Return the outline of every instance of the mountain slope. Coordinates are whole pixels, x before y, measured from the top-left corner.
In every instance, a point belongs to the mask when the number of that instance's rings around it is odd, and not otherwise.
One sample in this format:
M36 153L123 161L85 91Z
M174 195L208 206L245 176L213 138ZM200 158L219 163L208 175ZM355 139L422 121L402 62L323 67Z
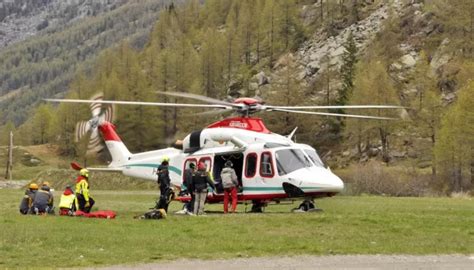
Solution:
M29 29L24 36L19 36L17 42L0 50L0 95L3 96L0 106L2 121L12 120L17 125L25 121L29 111L38 101L47 96L51 97L57 93L66 91L68 84L78 68L82 66L84 71L88 71L96 56L103 50L126 39L139 48L145 43L150 30L157 18L159 10L167 5L170 1L139 0L119 1L40 1L45 5L39 5L37 1L14 2L15 6L32 7L19 10L24 12L11 12L2 20L2 32L12 25L18 25L15 31L5 36L9 37L24 29ZM38 32L37 22L46 20L50 22L46 28ZM10 3L3 3L3 11ZM33 36L20 42L19 41L29 35Z

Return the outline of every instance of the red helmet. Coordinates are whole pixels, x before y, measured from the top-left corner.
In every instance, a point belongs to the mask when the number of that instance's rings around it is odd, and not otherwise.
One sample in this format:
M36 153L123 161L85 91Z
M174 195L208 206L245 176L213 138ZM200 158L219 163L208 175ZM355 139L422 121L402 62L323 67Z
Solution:
M207 170L206 169L206 164L202 162L199 162L198 166L198 170L203 171Z

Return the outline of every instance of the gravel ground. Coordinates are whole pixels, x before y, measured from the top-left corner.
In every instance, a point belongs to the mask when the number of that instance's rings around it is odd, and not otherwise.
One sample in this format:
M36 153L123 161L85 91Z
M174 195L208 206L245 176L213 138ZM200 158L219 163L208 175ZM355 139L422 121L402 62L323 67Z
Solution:
M244 258L225 260L186 260L182 259L175 261L158 263L123 266L113 266L100 269L128 269L185 270L213 270L222 269L229 270L252 269L264 270L271 269L290 269L294 270L323 269L327 270L334 269L422 269L455 269L460 270L467 269L474 270L474 254L469 256L461 255L441 255L423 256L401 255L355 255L333 256L314 256L280 257Z

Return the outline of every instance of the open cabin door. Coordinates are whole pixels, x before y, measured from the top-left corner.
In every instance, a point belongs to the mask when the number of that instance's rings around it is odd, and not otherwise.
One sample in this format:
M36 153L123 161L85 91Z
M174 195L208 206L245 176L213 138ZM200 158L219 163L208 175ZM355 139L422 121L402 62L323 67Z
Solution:
M238 190L242 190L240 188L242 185L242 177L244 162L244 157L242 153L224 153L220 154L215 154L214 161L213 173L214 179L218 193L223 193L222 181L220 175L223 168L224 168L227 161L231 161L233 166L232 166L235 171L238 178L239 184Z

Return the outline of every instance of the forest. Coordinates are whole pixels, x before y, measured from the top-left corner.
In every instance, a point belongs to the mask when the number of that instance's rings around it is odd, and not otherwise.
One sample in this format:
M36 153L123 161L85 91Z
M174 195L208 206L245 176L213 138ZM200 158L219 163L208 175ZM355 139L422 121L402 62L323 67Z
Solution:
M115 47L102 51L97 58L88 58L90 48L97 48L112 40L115 32L110 24L129 24L105 18L100 26L111 30L109 35L101 35L87 46L68 49L99 30L84 24L60 37L47 37L33 44L23 44L6 52L2 51L0 74L3 89L21 89L22 96L2 103L4 119L9 119L1 129L1 144L6 144L8 130L14 130L18 144L57 144L61 155L84 158L86 142L74 143L75 123L91 118L88 106L42 103L29 112L23 110L27 104L36 104L44 97L88 98L101 91L106 99L171 102L187 100L166 97L156 92L187 92L224 100L243 96L258 97L274 105L383 104L401 105L407 108L401 113L378 111L357 111L364 114L397 117L400 121L373 121L268 113L256 116L264 118L270 131L287 135L298 125L297 140L315 147L332 168L351 168L351 164L364 164L376 160L384 167L407 166L417 171L410 183L427 185L434 191L444 194L472 190L474 183L474 48L474 2L466 0L398 1L290 0L211 0L207 1L189 0L182 4L169 4L161 11L144 46L135 46L132 41L122 42ZM202 128L223 116L196 116L197 110L126 106L117 108L115 124L118 132L131 151L136 152L165 147L194 130ZM382 6L387 6L387 16L383 16L383 27L365 47L357 45L359 41L355 31L345 36L340 63L332 65L329 56L315 69L300 60L314 40L328 41L350 26L367 18ZM67 95L57 91L59 85L67 85ZM135 23L147 23L137 12ZM5 70L15 70L14 75L6 75ZM107 160L107 154L102 152L101 160ZM50 60L35 62L36 57ZM48 57L59 53L60 58Z

